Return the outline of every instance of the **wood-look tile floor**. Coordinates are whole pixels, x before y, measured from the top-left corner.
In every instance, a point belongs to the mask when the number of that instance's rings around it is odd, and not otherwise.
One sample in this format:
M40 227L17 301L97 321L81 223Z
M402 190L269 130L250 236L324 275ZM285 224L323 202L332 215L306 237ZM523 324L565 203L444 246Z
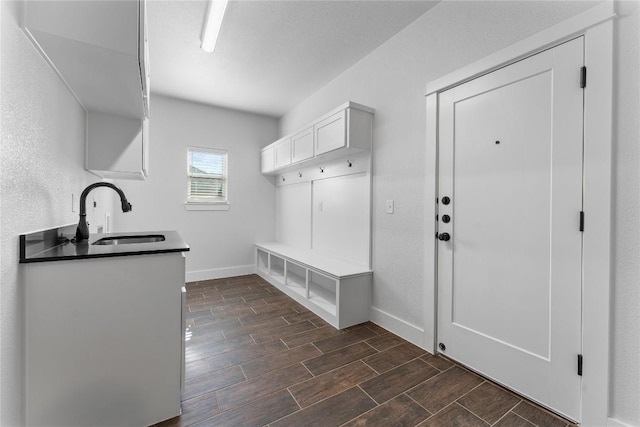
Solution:
M283 426L507 426L522 427L541 426L568 426L567 422L444 358L431 355L371 322L338 331L256 275L187 283L187 300L188 305L185 380L181 415L156 426L214 426L218 427Z

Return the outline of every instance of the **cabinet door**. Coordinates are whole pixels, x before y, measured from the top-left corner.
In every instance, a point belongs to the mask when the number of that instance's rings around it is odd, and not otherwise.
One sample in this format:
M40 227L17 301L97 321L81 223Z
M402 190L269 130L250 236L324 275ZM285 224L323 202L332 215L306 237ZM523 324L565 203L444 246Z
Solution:
M270 146L262 150L261 155L261 163L262 167L261 169L262 173L272 172L275 168L274 160L275 160L274 150L274 146Z
M286 166L291 164L291 138L286 138L286 139L279 141L274 144L275 152L275 168L278 169Z
M292 156L292 163L294 163L311 158L314 154L313 139L313 127L311 127L293 136L291 140Z
M315 142L315 154L317 155L331 151L346 146L346 110L343 110L327 118L314 126Z

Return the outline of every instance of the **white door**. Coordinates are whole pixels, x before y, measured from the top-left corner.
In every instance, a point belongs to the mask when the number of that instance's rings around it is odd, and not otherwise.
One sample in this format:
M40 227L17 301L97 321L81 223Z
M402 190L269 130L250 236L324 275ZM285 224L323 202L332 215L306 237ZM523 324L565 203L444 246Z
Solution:
M580 378L577 373L578 355L581 351L581 250L580 213L582 209L582 155L583 91L580 86L580 70L583 64L583 38L578 38L456 87L440 94L439 131L439 194L438 291L438 343L443 353L574 420L580 417Z

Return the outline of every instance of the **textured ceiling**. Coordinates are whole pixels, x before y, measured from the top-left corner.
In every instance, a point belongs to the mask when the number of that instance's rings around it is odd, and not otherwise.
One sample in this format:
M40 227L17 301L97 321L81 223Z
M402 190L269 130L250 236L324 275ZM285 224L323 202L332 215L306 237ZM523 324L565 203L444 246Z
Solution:
M338 1L297 0L293 1L255 1L233 0L229 3L215 53L206 53L199 48L201 32L207 5L205 1L151 0L148 4L148 17L152 92L209 104L275 116L280 116L330 81L434 6L437 1L384 1L380 0Z

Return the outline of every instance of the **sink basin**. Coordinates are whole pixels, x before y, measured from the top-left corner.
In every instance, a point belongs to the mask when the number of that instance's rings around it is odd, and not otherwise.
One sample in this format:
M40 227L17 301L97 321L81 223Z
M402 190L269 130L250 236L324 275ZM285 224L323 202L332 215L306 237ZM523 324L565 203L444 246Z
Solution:
M161 242L165 240L165 235L135 235L133 236L119 236L105 237L94 242L93 245L116 245L127 244L150 243Z

